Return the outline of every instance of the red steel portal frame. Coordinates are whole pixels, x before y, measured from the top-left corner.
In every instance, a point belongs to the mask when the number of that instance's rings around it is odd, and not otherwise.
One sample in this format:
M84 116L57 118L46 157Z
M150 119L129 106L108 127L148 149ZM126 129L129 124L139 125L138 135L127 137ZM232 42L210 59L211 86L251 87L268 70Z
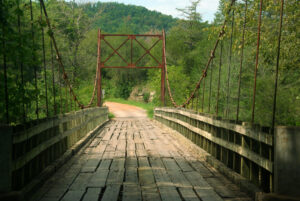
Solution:
M98 33L98 43L97 72L97 106L101 106L102 102L101 83L101 68L132 68L138 69L161 68L161 103L164 107L165 103L165 67L166 63L165 46L165 32L163 29L162 34L134 34L136 35L130 34L101 34L101 30L99 28ZM137 61L133 62L133 40L143 48L145 52ZM123 66L105 66L106 62L109 61L114 54L118 55L127 65ZM126 37L125 41L117 48L114 48L104 37L119 37L121 36ZM118 51L121 47L127 43L130 40L130 62L124 59ZM147 54L153 58L156 62L158 66L136 66ZM158 40L148 49L141 43L136 39L139 37L143 37L158 38ZM107 58L103 61L101 57L101 41L105 42L113 51ZM150 53L151 49L155 47L162 40L162 55L161 62L154 56Z

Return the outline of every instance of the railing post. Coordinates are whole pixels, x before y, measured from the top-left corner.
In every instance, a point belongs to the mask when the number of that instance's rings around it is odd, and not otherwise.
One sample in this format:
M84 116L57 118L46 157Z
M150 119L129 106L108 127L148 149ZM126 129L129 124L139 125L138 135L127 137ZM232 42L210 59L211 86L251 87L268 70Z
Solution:
M98 49L97 66L97 106L100 107L101 105L101 31L99 28L98 33Z
M274 145L274 192L280 194L290 196L299 197L300 195L299 187L300 181L300 161L299 157L300 153L300 134L299 136L300 131L299 127L293 127L279 126L275 128Z
M12 171L11 173L12 165L12 128L9 126L1 126L0 133L0 179L0 192L7 192L11 191L12 181Z

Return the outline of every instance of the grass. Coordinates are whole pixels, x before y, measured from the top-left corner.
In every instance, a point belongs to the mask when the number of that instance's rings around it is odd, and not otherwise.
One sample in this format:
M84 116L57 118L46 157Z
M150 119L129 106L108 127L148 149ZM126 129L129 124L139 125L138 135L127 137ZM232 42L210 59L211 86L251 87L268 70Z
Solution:
M109 119L115 118L114 117L116 116L112 113L110 111L108 115Z
M156 106L154 104L150 103L139 102L130 100L127 100L119 98L109 98L104 101L115 102L125 104L132 105L145 109L147 111L147 115L149 118L153 118L153 110Z

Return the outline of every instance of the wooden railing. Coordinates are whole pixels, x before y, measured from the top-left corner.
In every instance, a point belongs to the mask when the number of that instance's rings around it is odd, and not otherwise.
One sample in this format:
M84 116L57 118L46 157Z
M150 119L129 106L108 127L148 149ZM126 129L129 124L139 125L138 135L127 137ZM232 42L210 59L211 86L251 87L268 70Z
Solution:
M1 179L0 186L2 191L20 190L26 188L27 185L34 180L51 164L60 157L67 151L72 152L72 146L79 142L95 131L108 120L108 109L105 107L98 107L96 108L91 108L56 116L56 117L30 122L25 125L11 126L1 126L0 131L0 145L1 152L0 156L1 164L0 170Z
M237 124L233 121L223 120L218 117L215 117L203 114L198 114L193 111L183 109L167 108L156 108L154 112L155 119L180 133L189 139L194 143L209 153L214 157L225 164L225 165L249 180L267 192L273 191L273 135L271 134L271 130L244 122L241 124Z

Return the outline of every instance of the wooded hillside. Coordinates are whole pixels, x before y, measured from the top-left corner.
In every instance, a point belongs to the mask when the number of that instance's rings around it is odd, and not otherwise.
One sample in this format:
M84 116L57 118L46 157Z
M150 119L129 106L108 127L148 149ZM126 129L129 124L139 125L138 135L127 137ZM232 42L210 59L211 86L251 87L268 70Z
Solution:
M257 40L259 9L259 0L236 1L233 7L234 12L227 13L231 0L221 0L219 9L213 23L203 22L197 8L199 1L194 1L181 10L186 19L176 19L142 7L113 3L89 3L83 4L54 0L47 0L45 4L62 59L72 86L81 102L87 104L92 94L95 76L97 59L97 29L101 27L102 33L126 33L130 34L153 33L161 33L162 29L166 29L167 43L167 60L170 84L175 101L181 104L195 88L195 84L201 76L224 20L227 20L225 32L218 47L212 64L193 101L193 108L197 107L199 112L211 113L230 119L236 119L237 105L239 101L239 121L251 121L251 115ZM9 122L17 123L78 109L62 77L49 36L52 32L47 28L44 15L38 1L22 0L1 0L1 26L0 33L2 46L0 54L1 67L0 72L1 81L0 86L0 118L3 123L9 116ZM296 0L285 1L284 10L279 70L276 124L287 125L300 125L300 89L299 85L300 67L299 47L300 43L300 3ZM257 87L255 117L255 122L269 127L272 123L272 109L274 101L274 88L280 15L280 0L265 0L262 9L262 17L259 60L257 75ZM134 86L146 87L156 92L153 103L159 106L160 74L158 70L142 70L104 69L103 74L103 87L106 91L106 97L128 98ZM161 44L151 50L152 55L159 55ZM116 49L122 41L122 37L111 42ZM155 41L147 40L142 42L148 49ZM137 56L143 54L144 49L136 47ZM150 57L145 57L144 65L153 62ZM125 55L129 52L125 47L119 51ZM107 49L103 54L110 54L112 50ZM167 105L172 106L168 98ZM121 62L115 58L117 64Z

